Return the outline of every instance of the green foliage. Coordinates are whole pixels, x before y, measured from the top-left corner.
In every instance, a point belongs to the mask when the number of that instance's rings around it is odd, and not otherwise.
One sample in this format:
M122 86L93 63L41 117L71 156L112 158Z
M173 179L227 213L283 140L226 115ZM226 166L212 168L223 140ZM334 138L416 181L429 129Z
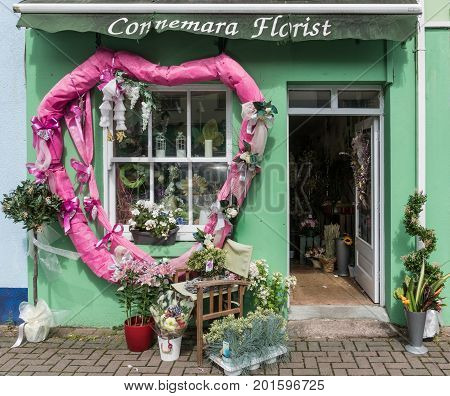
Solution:
M201 250L194 252L190 257L187 263L187 266L189 270L197 272L205 277L211 277L224 274L224 269L226 254L225 250L213 247L210 248L205 248Z
M252 357L262 357L266 355L268 348L276 346L285 346L288 339L286 328L286 321L282 316L271 311L258 308L255 312L251 312L244 318L235 318L231 315L222 319L214 321L205 337L208 353L212 355L220 355L224 340L228 342L230 347L231 357L235 362L239 364L244 362Z
M281 273L277 272L270 276L268 269L268 265L266 261L260 259L250 264L249 279L250 283L249 290L252 294L253 305L262 309L267 309L279 314L287 314L287 303L289 294L296 284L296 278L293 276L284 277Z
M445 304L442 304L442 299L440 295L450 274L443 276L441 275L437 280L433 281L425 275L425 261L422 261L421 270L419 276L413 278L406 276L402 287L395 290L394 293L394 298L402 302L405 308L406 309L411 312L424 312L428 310L433 310L440 311Z
M23 229L37 231L44 225L56 220L60 210L61 201L59 197L53 194L45 184L37 184L31 181L27 180L18 185L16 189L9 194L4 194L4 198L1 202L3 211L6 217L11 219L16 223L23 223Z
M436 249L437 238L434 230L423 227L420 223L419 216L422 211L423 206L427 200L427 196L421 192L417 192L409 196L408 202L405 208L403 223L408 234L413 237L417 237L423 243L423 247L408 254L402 257L405 267L414 277L418 277L421 271L422 264L425 264L425 277L432 282L436 282L443 274L439 266L429 262L430 256Z

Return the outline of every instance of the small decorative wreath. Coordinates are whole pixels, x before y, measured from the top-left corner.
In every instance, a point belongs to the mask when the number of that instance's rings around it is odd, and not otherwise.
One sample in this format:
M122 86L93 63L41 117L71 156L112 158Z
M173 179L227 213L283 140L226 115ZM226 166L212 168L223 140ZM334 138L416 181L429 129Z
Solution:
M131 164L126 164L120 167L119 177L124 186L131 189L135 189L139 187L144 184L147 179L147 170L143 165L130 163ZM136 180L132 181L126 175L127 172L132 170L136 171L137 176Z

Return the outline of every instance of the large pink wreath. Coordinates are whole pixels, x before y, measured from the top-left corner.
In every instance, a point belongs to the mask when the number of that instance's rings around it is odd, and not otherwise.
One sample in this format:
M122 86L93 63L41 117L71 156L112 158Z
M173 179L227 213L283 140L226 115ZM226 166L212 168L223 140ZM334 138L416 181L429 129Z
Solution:
M219 79L224 84L234 90L243 104L243 121L241 126L239 146L241 154L244 150L243 141L251 142L252 152L263 154L267 133L267 127L264 121L256 117L253 102L264 100L262 94L254 81L238 63L225 54L210 58L188 62L175 66L166 67L154 64L137 55L123 51L115 52L100 48L95 54L59 81L45 97L39 107L37 117L33 118L33 144L37 153L36 164L27 164L29 171L42 181L47 178L51 190L63 200L61 222L72 241L81 258L96 275L110 281L114 270L114 259L111 253L118 246L123 246L140 259L150 261L155 260L123 236L121 232L122 227L111 225L99 199L99 195L92 164L94 146L90 92L105 75L113 75L114 70L122 70L130 77L153 84L171 86ZM62 126L60 122L63 117L82 161L70 161L77 172L77 181L88 184L90 196L84 198L84 209L91 219L95 218L106 231L103 243L99 242L89 225L61 159L63 148ZM237 199L238 206L241 206L252 181L254 173L249 173L244 183L240 177L239 166L233 162L226 181L218 194L218 200L227 199L232 193ZM170 261L174 268L183 268L192 252L198 247L194 245L190 250ZM216 245L221 247L233 227L226 221L221 227ZM214 234L217 229L219 213L212 213L204 231ZM81 100L85 100L85 106L81 105Z

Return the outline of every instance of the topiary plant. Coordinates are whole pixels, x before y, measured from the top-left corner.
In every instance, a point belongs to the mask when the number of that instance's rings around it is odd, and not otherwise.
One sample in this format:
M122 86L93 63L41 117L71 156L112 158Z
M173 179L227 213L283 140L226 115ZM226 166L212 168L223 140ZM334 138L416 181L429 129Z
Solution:
M427 200L427 196L421 192L417 192L409 196L405 210L403 222L407 233L412 237L416 237L423 243L421 248L401 257L406 269L413 275L418 277L421 271L422 263L425 263L425 277L429 279L432 284L442 277L443 273L438 265L429 263L430 256L436 249L437 238L434 230L426 228L420 224L419 217Z
M6 217L11 219L16 223L23 223L23 228L33 233L33 238L37 240L37 232L41 232L44 225L49 223L56 219L60 211L61 200L49 190L48 186L44 184L37 184L29 180L27 180L18 185L16 189L9 194L4 194L4 198L1 202L3 211ZM37 285L38 269L37 265L38 259L38 253L36 245L34 245L34 264L33 287L33 293L34 305L37 305Z

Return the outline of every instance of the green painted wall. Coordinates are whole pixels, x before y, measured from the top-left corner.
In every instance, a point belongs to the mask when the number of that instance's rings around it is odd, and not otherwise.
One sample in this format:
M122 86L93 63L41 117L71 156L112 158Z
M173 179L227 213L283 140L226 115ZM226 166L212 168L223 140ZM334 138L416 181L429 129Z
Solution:
M446 21L450 21L450 3L446 0L425 0L425 17L426 21L437 21L441 22Z
M395 322L403 319L398 307L390 298L392 288L398 285L401 266L399 256L407 251L407 242L401 224L402 208L409 193L414 190L415 172L415 80L413 42L408 42L406 46L388 45L383 42L366 42L351 40L328 42L309 42L286 45L273 43L230 40L226 51L240 63L254 78L267 98L273 100L280 112L269 138L262 173L254 182L235 232L238 241L254 245L254 258L263 257L267 259L272 270L285 273L287 269L287 185L287 84L292 83L327 83L382 84L393 79L393 84L386 88L386 151L385 155L386 177L386 287L387 307ZM71 312L67 323L77 325L110 326L120 323L123 317L114 297L114 287L95 277L83 263L62 261L63 273L51 280L42 268L39 280L40 295L55 309L67 309ZM28 30L26 43L27 85L27 113L29 118L33 115L40 100L57 81L95 51L95 35L74 33L47 34ZM182 33L166 33L147 37L139 42L123 39L103 38L103 46L133 51L157 63L168 65L217 54L216 39L203 36L194 36ZM101 132L96 130L96 161L97 180L101 180ZM233 105L233 135L237 136L240 123L240 106L235 98ZM150 251L154 255L175 255L184 250L187 243L165 251ZM66 136L65 164L76 154L70 139ZM58 246L73 249L69 240L63 237L56 242ZM29 141L28 147L30 160L35 158ZM388 48L391 52L388 57L383 57Z
M450 162L448 151L450 144L450 77L449 73L450 57L450 48L449 44L450 34L448 29L431 29L426 31L426 81L427 85L426 98L427 135L426 146L426 188L428 199L426 218L427 226L436 230L438 239L437 252L431 259L444 265L443 269L446 273L450 272L450 245L448 241L450 234L450 185L447 178L450 173ZM450 324L450 310L447 306L443 311L443 317L446 323ZM449 286L443 293L447 298L447 304L450 297Z

